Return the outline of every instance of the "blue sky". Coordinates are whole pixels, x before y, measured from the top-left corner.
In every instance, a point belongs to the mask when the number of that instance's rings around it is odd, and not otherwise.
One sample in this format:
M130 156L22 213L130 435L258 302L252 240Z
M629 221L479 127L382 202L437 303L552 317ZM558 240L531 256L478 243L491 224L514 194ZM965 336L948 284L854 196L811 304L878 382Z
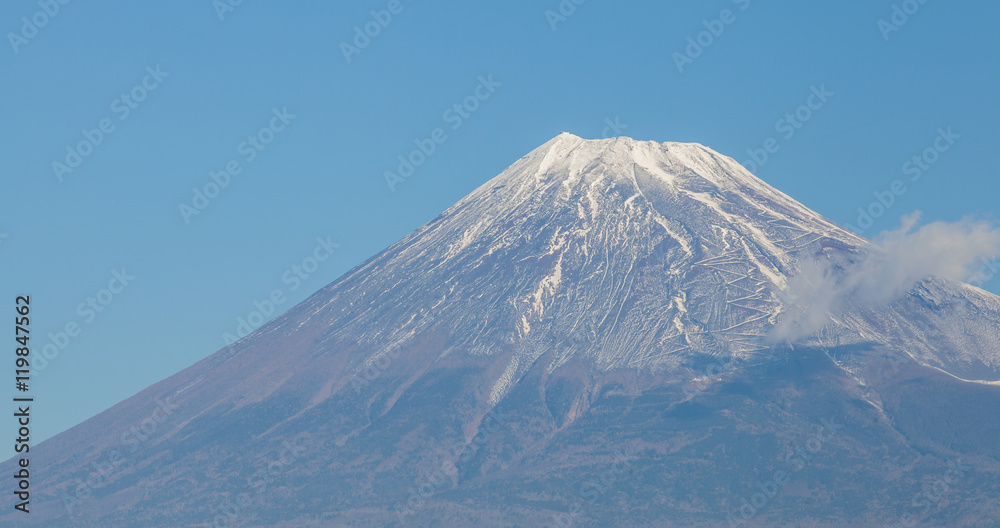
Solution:
M925 221L995 214L1000 190L995 155L1000 139L998 3L982 1L882 0L823 2L732 0L701 2L520 1L485 3L370 0L348 3L282 3L247 0L228 10L229 0L151 3L4 1L4 47L0 51L0 116L6 128L0 147L0 266L0 298L13 309L15 294L31 294L33 346L62 346L32 381L36 440L60 432L214 352L277 289L279 313L430 219L535 147L565 130L590 139L618 134L656 141L696 141L743 162L752 160L757 176L841 224L859 225L859 207L876 213L864 235L895 227L903 214L922 209ZM437 128L445 129L432 154L391 192L384 176ZM875 192L886 202L897 179L891 207L879 209ZM354 39L367 25L372 37ZM1000 279L984 286L1000 293ZM215 197L196 199L194 188ZM453 109L468 99L471 111Z

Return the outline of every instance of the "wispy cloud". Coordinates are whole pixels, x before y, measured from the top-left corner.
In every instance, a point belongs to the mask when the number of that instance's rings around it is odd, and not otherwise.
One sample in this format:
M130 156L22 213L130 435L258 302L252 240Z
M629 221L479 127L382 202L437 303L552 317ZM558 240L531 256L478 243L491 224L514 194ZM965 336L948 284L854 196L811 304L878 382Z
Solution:
M782 319L769 334L772 342L793 342L819 330L850 301L867 306L885 305L905 294L919 281L932 276L961 281L971 278L980 259L1000 253L1000 228L988 221L966 218L957 222L933 222L917 228L920 216L919 211L903 217L901 226L896 230L884 232L875 239L864 255L852 263L843 265L824 257L803 261L799 273L790 279L781 295L785 310Z

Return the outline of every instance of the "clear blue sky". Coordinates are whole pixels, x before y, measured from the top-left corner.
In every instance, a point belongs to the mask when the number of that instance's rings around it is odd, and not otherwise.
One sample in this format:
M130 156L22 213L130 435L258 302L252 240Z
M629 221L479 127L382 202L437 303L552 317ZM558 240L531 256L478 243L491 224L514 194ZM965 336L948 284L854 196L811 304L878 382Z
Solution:
M0 143L0 301L12 314L15 293L31 294L35 353L70 322L80 330L33 381L35 439L52 436L208 355L276 288L286 296L281 312L428 220L535 147L564 130L588 138L623 134L641 139L699 142L745 162L748 149L779 148L755 172L764 180L837 222L857 224L858 212L899 178L907 188L865 234L895 226L902 215L920 208L929 220L995 213L1000 193L997 167L1000 36L994 27L1000 12L997 2L930 0L890 29L894 0L831 2L719 0L708 2L619 2L587 0L561 20L558 0L474 3L452 1L274 2L246 0L220 17L212 1L172 2L71 1L49 17L37 1L3 1L0 99L3 139ZM439 126L447 136L413 175L391 192L383 174ZM187 224L178 209L230 162L240 173ZM295 287L292 268L313 254L319 236L340 245ZM903 165L934 145L940 127L961 136L944 142L915 183ZM376 36L348 60L341 45L367 24ZM475 112L445 114L491 77L498 86L480 88ZM135 278L112 298L96 296L121 269ZM691 38L719 27L711 44L678 63ZM89 136L96 145L77 161L66 152ZM391 7L396 12L383 29L369 12ZM5 394L13 392L12 361L0 369ZM796 128L777 122L795 110L808 118ZM814 87L833 95L809 99ZM52 166L80 162L70 173ZM33 31L21 17L45 23ZM615 132L607 123L616 121L628 127ZM251 134L271 143L245 143ZM12 336L13 317L0 334ZM104 311L85 306L90 296ZM1000 279L985 285L1000 292ZM287 107L285 122L274 117Z

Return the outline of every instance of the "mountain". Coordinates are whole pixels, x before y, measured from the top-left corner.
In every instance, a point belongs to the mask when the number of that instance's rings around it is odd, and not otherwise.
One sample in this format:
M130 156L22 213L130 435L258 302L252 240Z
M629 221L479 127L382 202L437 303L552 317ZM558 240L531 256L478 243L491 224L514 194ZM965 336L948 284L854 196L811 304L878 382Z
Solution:
M768 527L1000 526L1000 417L1000 298L965 284L928 276L888 304L849 298L820 330L790 342L773 339L773 329L790 316L786 284L810 261L844 270L873 251L869 244L759 180L733 160L698 144L641 142L626 138L591 141L563 133L526 156L425 225L243 339L33 449L32 512L0 515L2 526L93 527L563 526ZM10 460L1 471L16 472Z

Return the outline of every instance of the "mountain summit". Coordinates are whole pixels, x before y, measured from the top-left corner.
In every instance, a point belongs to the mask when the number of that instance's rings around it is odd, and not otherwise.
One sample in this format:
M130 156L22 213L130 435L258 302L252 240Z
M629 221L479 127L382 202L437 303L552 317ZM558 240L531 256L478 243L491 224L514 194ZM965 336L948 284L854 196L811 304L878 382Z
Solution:
M788 283L808 263L820 261L841 270L870 253L869 244L766 184L730 158L697 144L644 142L626 138L587 140L565 133L545 143L431 221L244 339L37 447L37 490L32 516L0 515L0 522L18 526L696 526L844 526L885 526L909 512L933 525L984 526L998 517L1000 451L995 442L1000 372L1000 299L968 285L931 277L884 305L849 298L819 330L787 344L768 337L789 312ZM935 475L954 475L949 496L914 511L910 501Z

